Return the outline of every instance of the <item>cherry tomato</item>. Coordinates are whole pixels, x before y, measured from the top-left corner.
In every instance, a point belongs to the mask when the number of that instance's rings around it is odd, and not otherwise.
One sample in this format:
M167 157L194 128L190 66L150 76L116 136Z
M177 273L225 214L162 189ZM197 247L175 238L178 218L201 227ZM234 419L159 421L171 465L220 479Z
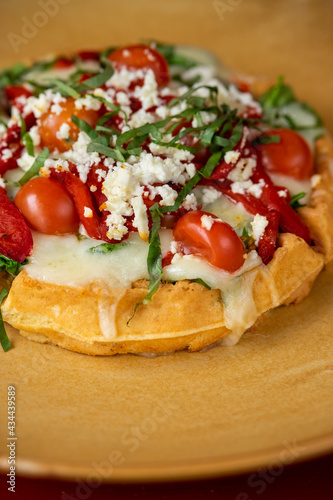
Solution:
M266 170L273 173L286 175L301 180L309 179L313 172L313 156L308 144L302 136L293 130L287 129L272 129L265 133L270 136L277 135L281 138L279 143L273 143L263 144L256 147L258 151L261 161Z
M90 126L94 127L99 117L99 112L83 107L79 111L75 106L75 102L73 98L67 98L65 102L60 103L62 110L59 114L49 111L43 114L40 119L40 131L42 147L49 147L50 151L54 151L56 148L60 153L70 149L72 145L76 140L80 131L78 127L72 122L71 117L73 115L87 122ZM68 139L63 139L59 137L59 130L62 124L64 123L69 125Z
M45 234L55 235L76 233L79 226L79 218L73 201L66 189L57 180L43 177L36 177L27 182L19 191L16 196L14 202L16 206L22 214L31 228Z
M124 67L136 69L152 69L155 75L158 85L166 85L169 81L169 75L168 64L163 55L147 45L131 45L111 52L108 56L109 60L117 67Z
M212 265L228 272L235 272L244 264L244 247L242 242L231 226L209 213L199 210L195 210L187 213L178 220L173 231L174 238L178 243L182 251L186 254L193 254L201 256L205 259ZM205 214L215 220L208 219L212 224L209 230L202 219Z

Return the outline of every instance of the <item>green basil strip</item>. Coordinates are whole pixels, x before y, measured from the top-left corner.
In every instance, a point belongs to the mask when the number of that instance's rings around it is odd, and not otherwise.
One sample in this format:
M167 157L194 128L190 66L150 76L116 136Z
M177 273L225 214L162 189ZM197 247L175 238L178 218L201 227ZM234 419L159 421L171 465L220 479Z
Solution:
M26 264L28 262L27 258L23 263L20 263L5 256L1 254L0 255L0 270L5 270L10 274L14 276L18 276L17 275L20 271L22 265Z
M77 90L65 83L61 80L55 79L53 79L48 82L56 86L56 90L57 90L61 91L59 92L75 99L79 99L81 97L80 93L77 92Z
M22 186L28 181L32 178L38 175L41 167L43 167L44 164L50 153L48 148L45 148L36 158L34 162L30 168L23 176L18 182L19 185Z
M296 100L293 92L290 86L284 84L284 79L282 75L278 79L277 84L266 91L259 99L259 101L264 111L266 111L272 108L276 108L281 107L292 102Z
M262 134L264 135L258 137L251 142L251 145L256 146L256 145L274 143L279 143L280 141L280 137L277 135L270 136L266 134Z
M121 248L129 245L129 243L121 242L119 243L114 244L108 243L104 243L94 247L89 248L88 251L91 253L105 254L110 253L117 250Z
M30 134L27 131L23 136L22 140L25 142L26 147L27 151L30 156L35 156L34 149L33 141Z
M94 141L94 142L89 143L87 147L87 152L98 152L98 153L112 158L118 161L124 162L125 158L122 153L119 149L113 149L103 144Z
M91 140L99 139L100 137L98 133L85 121L81 119L80 119L74 115L72 115L71 118L72 122L81 130L87 134Z
M6 352L11 348L11 344L8 338L4 325L1 312L1 308L0 310L0 342L4 352ZM4 286L0 294L0 307L2 303L4 299L8 294L8 292Z
M205 281L200 278L198 278L190 280L198 283L202 285L208 289L209 290L211 290L211 288Z
M168 103L167 107L170 108L174 106L180 102L184 100L188 101L190 97L191 97L193 93L202 88L204 88L209 89L212 100L214 100L213 95L216 97L218 93L218 91L217 87L214 87L205 85L201 85L196 87L189 90L185 93L178 97L173 99ZM198 96L194 96L192 97L197 97L201 98ZM204 101L205 103L205 98Z
M149 236L149 248L147 262L149 275L150 279L147 293L143 301L136 303L133 314L127 323L127 326L134 316L139 306L148 304L158 289L162 278L162 261L161 246L159 232L161 221L158 203L155 203L150 209L153 224Z
M305 197L306 195L306 193L302 191L302 192L299 193L293 196L290 201L290 206L294 209L296 209L302 206L303 205L299 203L299 200Z
M86 80L80 84L76 85L75 89L78 92L83 92L94 89L103 85L112 77L114 71L110 62L106 59L104 62L106 66L104 70L100 73Z
M21 140L23 140L23 138L26 132L26 127L25 122L21 114L20 116L21 132Z
M121 111L121 109L119 105L116 105L106 99L101 96L93 95L95 94L90 94L94 99L98 100L103 103L104 103L106 107L107 107L114 111L113 112L117 113Z

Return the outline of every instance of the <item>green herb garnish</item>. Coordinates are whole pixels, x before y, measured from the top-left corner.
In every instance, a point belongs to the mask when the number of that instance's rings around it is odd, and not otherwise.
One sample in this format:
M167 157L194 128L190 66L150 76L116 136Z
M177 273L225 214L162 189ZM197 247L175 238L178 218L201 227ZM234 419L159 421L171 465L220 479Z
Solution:
M202 285L208 289L209 290L211 290L211 288L205 281L200 278L198 278L190 280L198 283Z
M6 353L11 347L11 344L9 340L5 329L1 312L1 307L0 309L0 342L3 349ZM7 288L3 287L1 292L0 295L0 307L4 299L8 294Z
M18 180L18 185L22 186L28 181L32 178L38 175L41 167L43 167L45 161L48 157L50 152L48 148L45 148L36 158L34 162L28 171L23 175L21 179Z
M17 276L21 269L21 266L28 263L28 262L27 258L23 263L20 263L5 256L1 254L0 255L0 271L4 270L10 274L14 276Z
M114 244L108 243L104 243L97 246L92 247L87 250L91 253L105 254L113 252L121 248L129 245L130 244L125 242L121 242L119 243Z
M290 206L295 210L303 205L299 203L299 200L305 197L306 195L306 193L304 192L300 192L292 197L290 202Z

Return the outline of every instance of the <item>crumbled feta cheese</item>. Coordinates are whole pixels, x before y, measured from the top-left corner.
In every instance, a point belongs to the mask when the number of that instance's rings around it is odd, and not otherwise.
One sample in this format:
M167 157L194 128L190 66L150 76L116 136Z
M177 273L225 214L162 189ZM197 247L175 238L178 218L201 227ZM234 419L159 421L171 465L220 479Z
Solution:
M170 249L171 253L176 254L179 250L179 246L177 241L173 240L172 240L170 244Z
M62 124L56 134L56 137L61 140L65 140L69 138L70 126L68 123L62 123Z
M233 164L237 162L240 156L240 152L231 150L226 153L225 152L224 161L228 164Z
M91 218L93 217L93 213L91 208L85 206L84 209L84 217L87 218Z
M41 141L41 138L39 132L39 128L37 125L30 128L29 133L33 142L34 147L35 146L39 146Z
M279 190L281 191L278 191L278 195L283 198L286 198L287 196L287 192L283 190Z
M207 205L214 202L215 201L219 198L221 197L221 193L219 191L212 187L206 187L208 188L203 188L202 195L202 201L203 205Z
M0 175L0 187L5 189L5 184L4 180Z
M234 169L230 171L227 177L230 180L234 182L240 182L249 180L251 176L256 165L256 160L251 157L247 158L243 158L239 159Z
M88 110L92 110L97 111L101 108L102 104L101 100L95 99L92 95L88 94L85 94L85 96L75 100L75 108L79 110L80 110L84 107Z
M129 70L125 67L118 69L120 70L115 69L113 74L110 79L106 83L106 87L113 87L117 89L128 89L131 83L136 80L140 80L144 78L144 73L141 69L137 70Z
M17 161L18 166L23 170L26 171L30 169L35 160L35 157L29 155L25 148L22 153L21 155L21 159L20 157Z
M216 114L214 113L203 111L199 113L200 114L202 122L202 125L208 125L213 122L216 118ZM197 127L201 126L198 121L196 117L194 117L192 121L192 127L196 128Z
M317 187L321 181L322 180L321 175L317 174L315 174L310 178L311 188L313 189Z
M154 72L149 68L145 75L144 80L144 84L140 87L136 87L133 95L137 98L142 102L143 109L146 110L154 106L159 106L160 102L160 98L158 97L157 84Z
M243 181L235 182L231 184L231 189L233 193L235 193L244 194L246 190L249 190L253 184L251 180L246 180L248 181Z
M13 153L11 149L7 148L6 148L2 150L1 155L1 160L6 161L11 158L13 157Z
M90 187L90 191L92 192L96 192L97 191L97 187L95 185L91 185Z
M267 225L268 225L268 221L266 217L258 214L255 214L253 222L252 221L251 224L252 229L249 234L254 238L255 245L258 245L259 240L263 234Z
M24 117L30 113L33 113L36 118L40 118L45 112L49 110L49 109L52 104L51 112L58 114L63 110L59 103L66 102L66 100L59 92L55 93L50 89L48 89L43 93L42 93L37 97L32 96L28 98L23 110Z
M250 185L248 189L248 192L254 196L254 197L259 199L261 196L263 188L265 185L265 181L262 179L260 179L258 183Z
M51 167L52 168L56 168L58 170L65 171L69 170L69 165L68 161L61 159L55 159L49 158L45 160L44 165L41 170L41 173L44 175L49 176Z
M215 221L215 219L209 215L203 214L205 215L201 216L201 226L205 229L209 231L211 230L212 226Z
M90 169L92 165L97 164L101 162L101 158L99 154L95 152L91 153L87 153L87 145L91 142L89 137L85 132L81 131L76 142L75 142L70 150L63 153L63 157L73 162L76 166L81 180L85 183L87 180L87 176Z
M183 201L181 206L187 210L195 210L197 207L197 201L196 197L194 193L191 193L187 195Z
M161 198L161 199L159 203L160 205L165 206L173 205L178 195L178 192L172 188L172 187L167 184L166 185L160 186L150 186L149 184L148 188L150 192L150 199L153 200L158 194Z
M148 241L149 231L147 211L147 208L143 201L142 196L137 196L132 198L131 203L134 211L134 215L133 226L137 228L140 236L144 241Z

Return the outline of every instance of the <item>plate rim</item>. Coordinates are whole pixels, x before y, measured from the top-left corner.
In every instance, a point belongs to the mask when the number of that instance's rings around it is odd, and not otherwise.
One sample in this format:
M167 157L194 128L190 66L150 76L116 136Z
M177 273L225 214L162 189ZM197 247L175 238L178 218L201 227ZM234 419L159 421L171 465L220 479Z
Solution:
M207 460L189 460L177 462L161 462L157 464L145 462L137 465L114 467L111 474L102 475L93 468L91 464L77 464L48 460L28 458L17 458L17 472L19 476L43 479L68 480L68 481L79 480L89 482L93 482L97 476L100 483L131 483L185 481L189 480L214 478L239 475L254 472L261 467L285 466L302 462L311 459L330 454L333 450L333 432L314 438L297 442L297 446L305 448L290 460L283 462L280 457L281 453L286 451L286 445L251 452L238 454ZM0 455L0 472L4 473L8 472L7 461L8 457Z

